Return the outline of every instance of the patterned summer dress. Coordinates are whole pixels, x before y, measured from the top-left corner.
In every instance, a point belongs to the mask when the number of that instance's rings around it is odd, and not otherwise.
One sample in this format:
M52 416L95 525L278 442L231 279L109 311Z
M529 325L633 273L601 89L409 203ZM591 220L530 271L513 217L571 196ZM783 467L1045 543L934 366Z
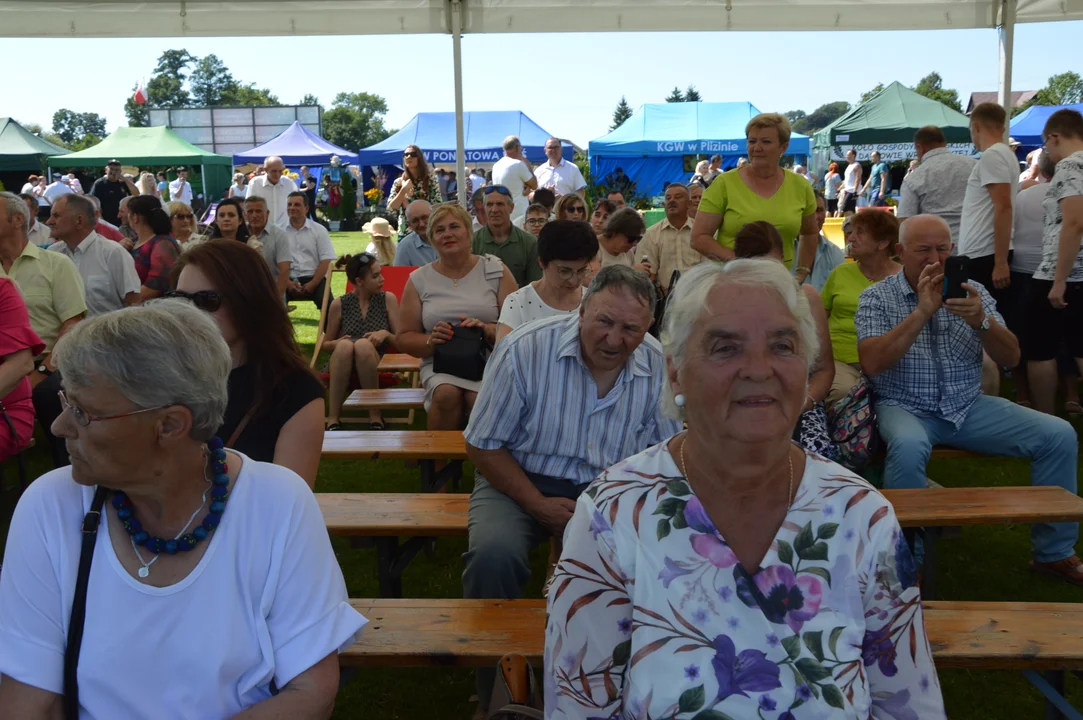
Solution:
M385 292L380 292L370 298L367 316L362 314L359 298L353 293L347 293L341 297L341 324L340 337L362 338L365 334L382 330L390 332L390 326L387 312ZM376 347L382 356L386 347Z

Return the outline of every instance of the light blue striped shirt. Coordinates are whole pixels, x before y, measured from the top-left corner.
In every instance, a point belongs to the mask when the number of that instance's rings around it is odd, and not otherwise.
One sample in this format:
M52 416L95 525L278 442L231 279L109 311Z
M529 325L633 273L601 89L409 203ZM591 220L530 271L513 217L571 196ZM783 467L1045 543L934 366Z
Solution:
M579 315L546 318L523 326L502 340L487 365L484 381L465 433L466 442L482 450L506 448L525 471L570 480L581 486L594 480L604 470L678 433L681 425L663 414L659 402L665 380L664 356L659 341L648 335L628 360L616 383L604 398L598 398L598 387L582 359L579 338Z

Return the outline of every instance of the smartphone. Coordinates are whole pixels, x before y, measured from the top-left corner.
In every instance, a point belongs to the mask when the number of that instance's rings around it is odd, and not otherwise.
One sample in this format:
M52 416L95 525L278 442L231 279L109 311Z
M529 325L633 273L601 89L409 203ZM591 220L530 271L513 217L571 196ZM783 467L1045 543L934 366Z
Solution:
M969 258L965 256L952 256L947 259L944 267L943 296L946 299L967 297L967 291L961 286L968 281L969 265Z

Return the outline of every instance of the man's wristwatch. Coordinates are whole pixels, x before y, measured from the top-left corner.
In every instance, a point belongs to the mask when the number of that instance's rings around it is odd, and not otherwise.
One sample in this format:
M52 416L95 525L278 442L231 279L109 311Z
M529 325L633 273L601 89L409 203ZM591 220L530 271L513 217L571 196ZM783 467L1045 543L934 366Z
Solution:
M36 368L35 367L36 371L46 376L51 375L53 371L49 370L44 362L38 364Z
M986 314L977 329L981 332L988 332L991 328L991 318Z

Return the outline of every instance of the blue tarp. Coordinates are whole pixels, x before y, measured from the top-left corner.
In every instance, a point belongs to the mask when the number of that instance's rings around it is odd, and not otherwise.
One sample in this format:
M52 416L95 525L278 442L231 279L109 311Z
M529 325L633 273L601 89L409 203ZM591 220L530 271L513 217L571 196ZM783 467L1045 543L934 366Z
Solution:
M691 155L722 155L724 169L735 166L739 158L746 154L745 127L749 120L761 112L748 102L716 103L691 102L651 104L642 105L631 117L610 133L589 143L589 152L592 172L595 182L605 183L605 178L620 170L635 181L637 194L652 196L660 194L666 182L686 182L692 174L684 169L684 157ZM803 159L810 151L809 137L794 133L787 154Z
M267 156L280 156L286 166L293 167L304 165L329 165L331 156L336 155L340 157L344 164L358 164L358 156L325 140L295 121L291 126L270 140L250 150L233 155L233 165L241 165L252 162L262 163Z
M546 161L544 146L547 139L553 136L520 111L464 112L464 143L467 163L494 163L503 156L503 140L511 134L520 138L527 158L534 164ZM451 112L419 113L395 134L377 144L359 151L359 164L366 166L388 164L401 165L403 148L412 144L421 148L430 164L448 164L456 162L456 145L455 114ZM575 150L570 143L563 142L563 157L571 162Z
M1009 134L1021 144L1020 151L1026 153L1043 145L1042 132L1049 117L1058 110L1066 108L1075 110L1083 113L1083 103L1071 105L1053 106L1045 106L1035 105L1028 108L1011 120Z

